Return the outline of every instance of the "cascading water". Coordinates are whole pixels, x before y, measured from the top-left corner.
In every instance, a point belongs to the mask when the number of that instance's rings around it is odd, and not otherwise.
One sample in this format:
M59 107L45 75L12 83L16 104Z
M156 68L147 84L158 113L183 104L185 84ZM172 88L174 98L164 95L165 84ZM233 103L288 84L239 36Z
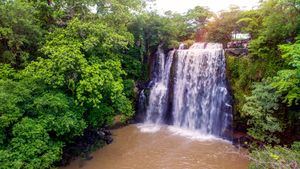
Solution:
M199 132L203 134L212 135L225 138L228 138L228 130L230 127L232 119L232 113L231 98L227 89L226 70L224 52L221 44L211 43L196 43L187 50L181 45L179 49L171 51L166 57L163 52L159 47L156 63L155 72L150 84L150 93L146 110L146 117L143 123L152 124L163 124L167 122L166 118L173 119L168 123L181 128Z
M151 82L153 86L150 93L149 100L149 104L146 111L146 122L151 123L160 124L158 123L163 123L163 116L167 110L166 107L168 106L162 106L167 104L168 97L167 92L168 94L168 87L169 83L170 71L172 64L173 59L172 54L173 56L174 51L170 52L170 53L166 59L166 57L162 49L159 47L157 54L158 55L158 59L157 68L156 75Z

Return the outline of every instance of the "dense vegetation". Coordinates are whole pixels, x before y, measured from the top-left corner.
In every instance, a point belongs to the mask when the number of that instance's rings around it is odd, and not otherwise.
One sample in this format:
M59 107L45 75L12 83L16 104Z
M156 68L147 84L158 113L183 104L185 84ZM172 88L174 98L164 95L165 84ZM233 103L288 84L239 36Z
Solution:
M235 101L235 129L242 125L256 142L251 150L252 168L296 168L300 166L299 147L300 120L300 0L267 0L262 2L258 9L245 11L233 6L229 11L223 11L217 14L212 13L207 8L198 6L184 14L169 12L162 15L155 11L145 11L146 2L141 0L107 0L101 1L89 0L3 0L0 3L0 168L50 168L56 165L62 158L64 147L73 143L87 131L92 131L113 123L115 117L120 116L124 124L134 116L134 107L136 99L136 85L141 81L146 81L148 77L148 66L150 55L156 51L158 45L162 44L167 50L178 46L181 41L189 45L201 34L205 31L207 40L227 44L231 39L232 32L250 33L249 55L242 57L227 56L228 75L231 84ZM255 145L263 145L259 149Z
M299 105L300 91L300 40L300 1L288 0L268 0L262 2L257 10L242 11L236 8L223 12L212 22L207 25L208 33L208 39L215 41L226 43L230 41L229 34L234 31L248 33L252 36L249 45L249 52L247 56L241 57L227 56L227 61L228 73L234 95L235 103L235 122L236 128L244 127L260 148L258 149L252 149L251 158L253 162L249 168L298 168L300 163L299 150L299 139L300 109ZM291 149L288 148L292 145Z
M143 10L146 2L139 0L124 0L86 1L61 0L57 1L5 0L0 2L0 101L0 168L51 168L61 160L63 152L65 146L72 144L88 130L93 131L113 123L115 117L120 115L122 123L133 117L136 94L134 89L136 81L147 79L147 68L147 57L156 50L158 44L165 42L165 48L171 47L181 39L188 39L196 28L187 24L188 20L178 14L169 13L165 16L161 16L154 12L147 12ZM189 17L190 21L198 15L194 14Z

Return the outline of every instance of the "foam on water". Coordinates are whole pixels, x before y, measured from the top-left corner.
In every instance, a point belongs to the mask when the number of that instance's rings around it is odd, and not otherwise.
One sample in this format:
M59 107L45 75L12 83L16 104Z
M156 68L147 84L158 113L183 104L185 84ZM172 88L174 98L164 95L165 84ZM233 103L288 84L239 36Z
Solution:
M159 131L161 127L159 125L151 124L137 124L137 126L140 130L142 133L154 133Z
M169 126L152 124L148 123L149 124L142 123L144 124L137 124L138 129L143 133L155 133L160 131L163 129L167 129L166 131L171 133L172 135L176 135L182 137L195 141L220 141L230 143L229 141L222 139L212 135L204 133L199 132L201 131L186 129L174 126Z
M171 132L176 135L178 135L192 140L203 141L222 141L230 143L229 141L225 140L209 134L203 133L199 132L201 131L186 129L174 126L169 126L168 129Z

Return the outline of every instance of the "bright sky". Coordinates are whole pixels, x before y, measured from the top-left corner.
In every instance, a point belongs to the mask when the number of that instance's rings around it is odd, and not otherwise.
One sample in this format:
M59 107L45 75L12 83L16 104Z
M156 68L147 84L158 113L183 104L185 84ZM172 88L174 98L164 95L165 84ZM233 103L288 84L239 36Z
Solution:
M236 5L240 7L242 9L250 9L258 5L259 0L156 0L154 8L155 9L162 13L169 10L176 12L182 13L187 12L188 9L192 9L196 6L205 6L209 7L212 11L217 12L228 9L230 5Z

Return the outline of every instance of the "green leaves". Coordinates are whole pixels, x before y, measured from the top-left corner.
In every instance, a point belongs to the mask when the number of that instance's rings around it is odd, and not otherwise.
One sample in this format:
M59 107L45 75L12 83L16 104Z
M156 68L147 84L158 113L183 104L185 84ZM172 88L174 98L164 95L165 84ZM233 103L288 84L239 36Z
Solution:
M133 113L131 103L123 93L123 83L122 76L126 75L122 68L118 58L111 59L118 54L112 53L117 49L126 48L128 40L121 35L117 35L111 36L106 33L113 33L114 29L106 30L98 30L98 28L109 28L101 24L94 26L92 22L83 23L76 19L71 21L69 26L65 29L59 28L49 35L45 45L41 50L47 57L39 59L31 63L22 71L16 72L7 65L1 65L0 96L1 101L0 110L0 153L4 156L0 157L1 166L16 168L48 168L52 166L54 162L60 160L62 151L63 145L69 142L76 136L80 136L88 125L95 127L101 127L106 124L111 124L115 115L123 113L126 118L131 117ZM90 62L88 60L92 55L100 58ZM15 80L8 80L11 78Z
M207 39L205 40L209 41L221 43L225 46L226 46L229 41L231 41L233 32L240 32L240 27L237 23L238 21L241 17L241 10L237 7L233 7L229 10L227 11L223 11L218 15L220 16L215 16L214 20L208 23L205 29L207 30Z
M29 53L34 54L38 44L37 42L41 39L43 31L40 24L38 20L35 16L36 11L32 3L28 2L24 2L20 0L15 1L8 1L0 3L0 43L2 47L0 49L0 62L10 64L16 68L20 68L24 67L29 60Z
M272 142L277 142L279 141L274 134L277 132L282 132L283 126L277 118L275 113L279 107L278 103L280 95L276 93L275 89L271 86L269 80L264 80L263 82L254 84L253 89L250 96L246 98L246 102L243 106L242 110L248 118L248 124L250 127L247 132L256 139L261 141Z
M68 141L75 136L81 135L86 126L86 124L82 116L83 111L75 106L74 101L61 93L40 93L45 91L39 89L44 87L41 85L38 87L32 85L31 79L23 79L22 81L0 80L0 98L2 102L0 108L0 118L1 124L0 129L0 156L1 167L24 168L49 168L56 161L60 159L63 143ZM53 134L57 137L61 137L64 139L53 139ZM48 134L52 132L52 136ZM12 128L12 134L10 132Z
M79 83L77 90L77 99L79 104L83 106L91 108L92 110L89 115L88 119L92 119L91 123L95 126L100 126L104 124L104 122L112 122L113 117L118 114L123 114L125 119L130 118L133 114L131 103L125 96L123 92L124 88L123 83L121 76L126 73L121 69L121 62L113 61L107 61L100 64L94 64L85 68L82 75L83 79ZM98 122L96 123L95 117L99 117L104 119L98 119ZM98 114L102 113L103 115Z
M213 16L213 14L208 8L200 6L196 6L196 7L192 9L187 12L186 16L190 24L191 22L195 30L203 28L208 21L209 18Z
M237 16L237 21L235 25L239 31L250 33L252 39L249 44L249 56L242 58L235 58L229 57L227 64L234 93L238 115L242 115L242 118L237 117L243 125L247 120L248 133L256 139L268 143L277 143L285 140L281 136L287 132L295 129L295 125L299 122L299 101L300 95L299 82L300 76L299 69L300 65L299 42L296 37L299 33L299 21L300 17L299 8L299 2L288 0L270 0L263 1L258 9L246 11L236 11L237 15L233 13L229 14L228 18L234 18ZM217 30L215 35L217 38L222 37ZM225 29L220 23L219 29ZM254 83L252 90L248 87ZM229 28L231 24L225 24ZM220 22L225 21L225 17Z
M45 129L49 132L55 132L57 136L63 136L69 138L80 135L86 127L86 124L83 118L83 110L79 108L76 109L76 105L73 103L73 99L69 98L62 93L56 93L44 93L41 97L37 97L33 102L31 106L32 110L37 113L37 119L40 124L42 124Z
M0 147L1 149L1 144L4 144L7 140L7 135L6 131L22 117L25 111L24 112L25 105L24 105L30 97L31 91L23 84L15 82L11 80L0 80Z
M268 146L266 147L262 150L255 150L251 152L250 156L251 162L249 168L252 169L263 169L268 168L272 169L279 168L289 169L293 169L298 167L300 163L300 158L299 151L300 150L295 147L299 146L299 142L296 142L291 146L295 148L289 149L286 147L282 147L278 146L272 147Z
M258 140L270 142L279 141L274 137L276 132L281 132L284 126L285 121L292 120L290 121L298 120L297 113L292 111L288 112L282 112L282 110L278 110L279 106L284 106L285 103L289 107L297 106L299 103L300 93L300 87L299 89L300 81L300 61L299 63L300 57L300 50L299 41L295 42L297 43L291 44L281 45L280 48L283 53L282 57L285 59L287 67L282 69L278 71L276 76L260 83L255 84L250 96L246 98L246 102L244 105L242 110L249 119L247 123L251 126L248 133ZM294 118L292 119L284 119L283 115L279 113L283 113L288 114Z
M289 66L288 69L284 69L278 72L276 77L274 77L274 81L272 84L277 90L277 92L282 94L284 97L284 102L288 104L290 106L295 105L299 105L300 97L300 41L299 39L296 43L292 44L281 45L280 48L283 53L282 57L284 58Z
M124 122L133 116L132 102L126 97L125 93L131 93L135 84L133 82L125 89L129 92L124 91L123 78L139 78L141 65L139 61L133 56L126 57L127 50L133 45L133 35L127 31L127 25L133 18L133 12L138 12L144 4L139 0L106 0L102 2L85 0L77 1L29 1L17 0L15 1L0 1L0 8L0 149L0 168L52 168L54 163L60 160L63 148L67 144L74 141L74 137L80 137L86 129L93 130L108 124L112 124L116 115L121 115ZM95 6L98 13L93 13L89 8Z
M0 151L0 155L6 154L4 157L0 156L0 162L4 168L10 167L15 168L49 168L54 162L59 160L61 155L61 150L63 145L62 142L56 142L51 140L47 132L42 125L38 124L35 120L29 118L25 118L13 128L13 135L14 137L11 142L11 146L9 150Z

